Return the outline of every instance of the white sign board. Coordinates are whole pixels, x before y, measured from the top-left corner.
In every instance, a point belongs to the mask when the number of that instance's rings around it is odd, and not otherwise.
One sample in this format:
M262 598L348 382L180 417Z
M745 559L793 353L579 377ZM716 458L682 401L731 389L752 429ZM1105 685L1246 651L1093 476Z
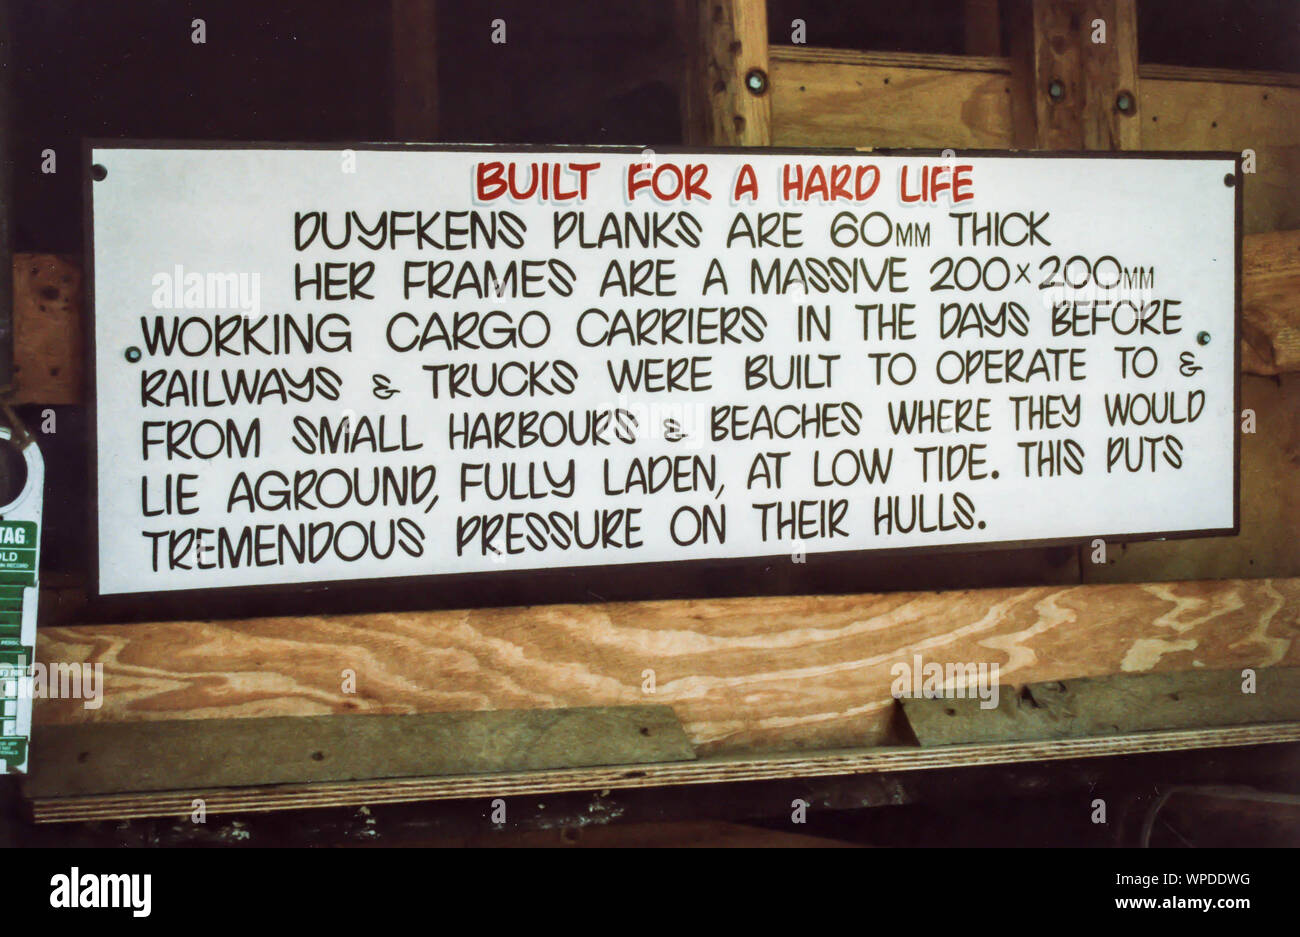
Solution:
M91 149L99 591L101 595L760 557L799 562L809 554L1232 533L1236 526L1237 170L1232 157L965 155L392 147L324 149L156 147L107 144Z

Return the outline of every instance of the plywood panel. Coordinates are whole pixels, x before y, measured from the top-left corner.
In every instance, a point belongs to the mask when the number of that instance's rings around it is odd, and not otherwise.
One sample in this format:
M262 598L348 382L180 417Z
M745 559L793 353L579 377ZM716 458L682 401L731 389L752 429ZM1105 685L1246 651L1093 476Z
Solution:
M980 148L1007 148L1011 142L1010 78L1003 59L984 59L962 62L960 57L876 55L773 47L771 51L773 142L774 146Z
M1143 78L1140 107L1142 148L1153 150L1255 150L1257 172L1246 176L1244 195L1245 233L1300 228L1300 187L1294 182L1300 172L1300 88L1282 85L1267 85L1206 81Z
M1061 587L554 606L435 612L44 628L38 636L37 658L44 662L102 662L107 687L101 708L87 711L78 700L41 700L35 710L37 723L371 712L386 713L656 703L672 706L698 751L709 753L872 745L890 740L892 667L921 655L926 662L997 662L1003 684L1152 670L1296 664L1300 579ZM356 694L344 693L345 670L356 673ZM644 692L652 670L655 693Z

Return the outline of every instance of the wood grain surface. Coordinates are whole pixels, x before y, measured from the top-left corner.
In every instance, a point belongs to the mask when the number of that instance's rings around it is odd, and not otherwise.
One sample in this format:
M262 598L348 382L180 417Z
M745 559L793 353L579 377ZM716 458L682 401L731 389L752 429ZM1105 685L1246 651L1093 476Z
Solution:
M683 140L689 144L704 146L771 146L771 103L766 0L676 0L675 14L680 44L685 51L680 87ZM761 76L768 86L754 90L746 86L751 72Z
M1242 297L1243 313L1243 369L1255 374L1272 375L1300 369L1300 231L1281 231L1250 236L1248 251L1243 244Z
M1005 149L1017 145L1014 124L1020 75L1013 77L1012 58L888 53L862 53L832 49L771 46L772 77L772 143L777 146L963 148ZM1292 182L1300 170L1300 90L1294 76L1217 70L1140 66L1132 89L1137 101L1134 117L1118 116L1113 110L1112 82L1087 100L1089 138L1048 134L1038 146L1077 148L1083 141L1098 145L1107 134L1126 149L1254 151L1256 171L1247 176L1243 195L1245 234L1300 229L1300 190ZM1037 130L1037 102L1022 102L1021 135ZM1045 120L1054 121L1067 111L1079 120L1082 134L1084 111L1074 114L1069 104L1046 107ZM1086 70L1079 65L1076 81L1083 82ZM1032 116L1026 111L1027 103L1035 103Z
M1007 0L1007 9L1012 80L1011 105L1015 147L1060 150L1095 150L1138 149L1140 133L1133 106L1121 113L1116 104L1118 94L1125 91L1134 106L1139 98L1135 0ZM1099 21L1106 28L1105 42L1096 42Z
M955 63L956 56L882 55L772 46L772 143L777 146L844 147L1006 148L1011 142L1010 80L1003 60L978 59Z
M1300 228L1300 189L1294 181L1300 170L1300 88L1284 85L1252 84L1211 80L1151 79L1143 77L1138 116L1141 126L1141 146L1147 150L1220 150L1241 153L1249 148L1255 155L1255 172L1246 176L1243 194L1244 228L1246 235Z
M1003 684L1128 672L1293 665L1300 661L1297 645L1300 579L1260 579L850 595L576 605L427 612L43 628L38 634L38 661L102 663L105 690L101 707L87 710L79 700L39 700L34 714L38 724L359 712L396 713L658 703L672 706L700 754L864 746L892 741L894 665L923 661L998 663ZM344 692L345 671L355 672L356 693Z

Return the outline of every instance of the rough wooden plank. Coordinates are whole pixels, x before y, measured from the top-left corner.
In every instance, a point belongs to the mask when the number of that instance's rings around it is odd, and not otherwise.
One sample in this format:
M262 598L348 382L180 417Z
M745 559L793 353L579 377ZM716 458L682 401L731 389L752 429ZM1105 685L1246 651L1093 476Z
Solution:
M14 322L15 403L72 404L84 402L84 338L87 326L84 315L81 266L68 258L49 254L18 253L13 256Z
M1246 174L1243 194L1245 232L1249 234L1300 228L1300 189L1294 181L1300 173L1300 87L1212 81L1143 79L1140 108L1141 146L1148 150L1222 150L1239 153L1253 151L1255 172Z
M1244 377L1242 381L1242 407L1254 424L1241 437L1241 528L1238 536L1107 545L1103 564L1094 562L1095 549L1089 543L1080 547L1079 564L1084 582L1105 582L1227 578L1261 576L1300 576L1300 486L1296 482L1297 466L1300 462L1300 373L1289 373L1278 378Z
M437 139L438 111L436 0L391 0L393 92L392 102L395 139L409 141L428 141Z
M681 42L686 51L681 92L683 140L698 145L771 146L771 107L766 0L678 0L677 17ZM759 87L750 87L750 81L762 81Z
M913 746L762 756L737 756L643 766L560 769L524 773L234 789L220 789L60 798L38 798L31 802L33 818L39 823L151 817L190 817L196 799L201 799L209 816L232 813L470 798L496 798L593 790L616 790L776 779L807 778L1063 760L1160 752L1282 743L1300 740L1300 724L1284 723L1268 725L1142 733L1109 737L924 748Z
M977 698L911 698L901 701L905 716L920 745L927 746L1090 737L1141 732L1283 722L1300 723L1300 668L1265 668L1254 671L1251 693L1244 692L1245 679L1241 670L1225 670L1113 675L1096 678L1028 684L1017 692L1011 687L1003 687L994 708Z
M1070 41L1068 19L1061 20L1062 7L1039 0L1008 0L1009 33L1011 142L1015 147L1024 149L1045 148L1081 149L1080 118L1082 99L1079 88L1080 77L1076 44ZM1055 100L1048 94L1052 81L1059 82L1061 95ZM1053 37L1060 51L1053 51ZM1052 124L1059 120L1060 128Z
M31 798L211 787L330 782L421 776L511 772L551 768L690 760L695 754L669 706L640 706L441 713L398 716L342 715L256 719L184 720L46 727L23 791Z
M1300 579L988 589L957 591L567 605L449 611L41 628L38 634L38 661L103 664L103 706L90 710L74 699L38 699L34 719L40 725L161 719L304 715L348 712L403 713L660 703L672 707L700 753L870 746L892 740L894 666L914 661L998 663L1003 682L1020 683L1128 672L1300 664L1297 630ZM356 693L343 693L341 673L356 673Z
M1083 38L1082 70L1085 87L1085 99L1083 111L1083 147L1089 150L1137 150L1140 146L1140 128L1141 92L1139 80L1136 0L1085 0L1079 8ZM1093 42L1093 37L1100 37L1100 24L1105 28L1105 43ZM1128 108L1120 108L1121 99L1128 103Z

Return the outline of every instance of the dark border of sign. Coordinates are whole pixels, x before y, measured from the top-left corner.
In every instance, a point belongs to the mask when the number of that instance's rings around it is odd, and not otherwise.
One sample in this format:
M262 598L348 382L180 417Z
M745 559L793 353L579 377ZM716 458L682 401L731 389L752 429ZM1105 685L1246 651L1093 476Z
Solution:
M789 563L789 554L734 558L669 561L308 582L101 595L99 578L98 453L92 152L97 149L409 151L637 155L649 150L662 155L710 154L816 156L943 156L940 149L881 148L867 151L851 148L628 146L577 146L534 144L476 144L225 141L82 138L84 282L90 330L86 343L89 431L89 507L91 584L88 612L100 621L138 621L177 618L233 618L272 614L319 614L327 612L386 611L605 601L596 589L615 582L618 600L800 594L797 588L762 589L752 587L752 578L776 562ZM1079 547L1099 538L1111 543L1237 535L1240 530L1241 387L1243 176L1241 154L1228 151L1055 151L962 149L955 152L964 157L1198 160L1231 160L1235 167L1235 271L1233 524L1231 528L1123 534L857 550L815 552L818 558L847 560L1059 547ZM687 566L713 574L707 592L672 590L673 572ZM724 572L735 586L717 588Z

